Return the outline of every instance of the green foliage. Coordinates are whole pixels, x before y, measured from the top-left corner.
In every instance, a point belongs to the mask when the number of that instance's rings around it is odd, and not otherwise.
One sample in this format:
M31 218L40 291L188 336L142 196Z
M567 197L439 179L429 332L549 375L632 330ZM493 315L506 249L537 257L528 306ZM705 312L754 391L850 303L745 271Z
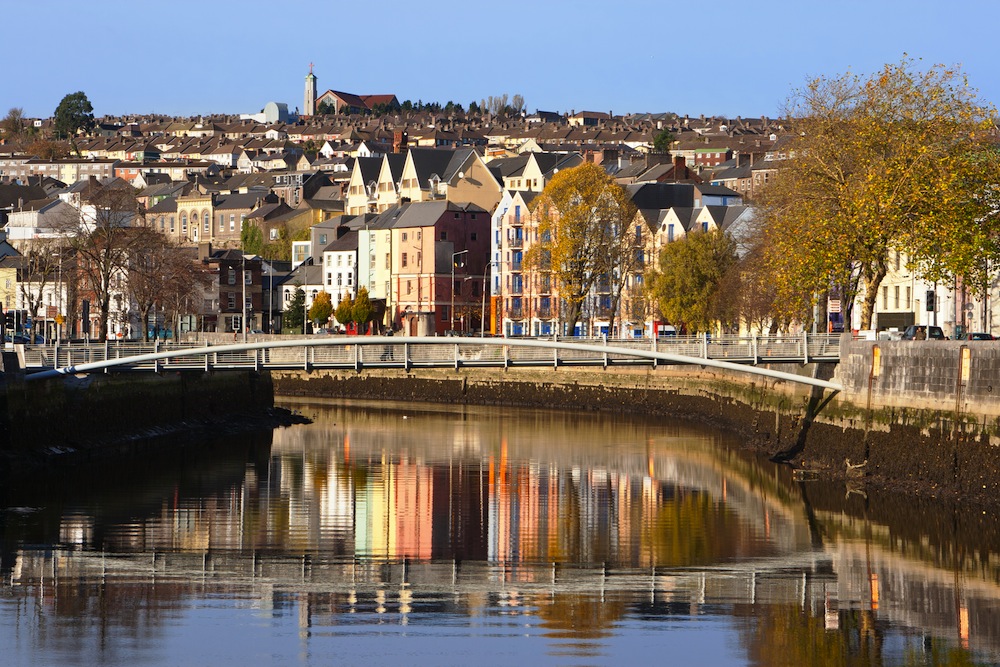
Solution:
M667 244L663 249L659 259L659 270L653 278L652 294L658 301L661 313L673 324L684 323L691 331L712 331L720 321L725 325L731 323L733 318L728 302L731 295L720 290L727 275L737 262L736 244L729 236L718 230L713 230L706 232L692 232L679 241Z
M63 98L54 113L54 130L58 138L71 138L79 131L89 132L94 128L95 124L93 113L93 108L85 93L79 91L68 95Z
M370 299L367 287L361 286L358 291L357 298L354 300L352 318L361 328L367 329L366 325L371 319L374 313L374 309Z
M256 225L248 221L243 221L241 231L241 249L245 254L260 255L264 255L264 240L262 230Z
M670 148L674 140L673 134L668 129L663 129L654 137L653 144L653 150L658 153L670 153Z
M304 333L304 320L305 294L302 288L298 287L287 307L282 314L282 327L284 333Z
M323 325L328 321L333 311L332 300L330 294L324 290L319 292L314 299L308 313L309 319L313 322Z

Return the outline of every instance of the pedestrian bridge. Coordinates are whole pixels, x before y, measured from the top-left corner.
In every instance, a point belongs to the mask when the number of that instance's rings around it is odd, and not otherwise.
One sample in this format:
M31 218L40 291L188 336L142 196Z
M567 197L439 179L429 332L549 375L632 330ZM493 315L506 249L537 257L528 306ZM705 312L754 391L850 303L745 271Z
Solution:
M366 369L472 368L656 366L664 364L687 364L728 369L840 391L837 383L763 367L769 364L786 363L839 362L839 335L802 334L785 336L674 337L656 340L642 339L615 340L568 338L509 338L362 336L257 337L254 341L229 344L113 342L54 346L29 346L19 351L29 381L73 374L115 371L155 371L199 370Z

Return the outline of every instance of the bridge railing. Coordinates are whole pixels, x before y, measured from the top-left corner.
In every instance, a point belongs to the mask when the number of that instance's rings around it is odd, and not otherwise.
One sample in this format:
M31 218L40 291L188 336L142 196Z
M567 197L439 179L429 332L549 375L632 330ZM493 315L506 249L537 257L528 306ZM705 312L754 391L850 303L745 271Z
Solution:
M585 349L552 349L501 345L501 339L492 339L490 344L475 343L472 339L446 337L409 344L405 336L377 342L369 337L345 337L324 338L325 345L316 347L273 347L257 350L229 350L144 362L132 367L139 369L269 366L362 366L389 362L411 366L473 365L539 365L548 363L567 366L592 362L602 356L605 363L650 363L621 352L596 353ZM839 359L839 335L835 334L764 336L683 336L647 339L563 338L557 340L593 346L659 352L693 357L755 364L780 362L835 361ZM53 346L26 346L23 351L25 365L29 368L49 368L68 367L153 353L199 348L201 343L172 343L110 342ZM317 337L302 337L303 342L317 343ZM284 336L280 339L285 345L297 341Z

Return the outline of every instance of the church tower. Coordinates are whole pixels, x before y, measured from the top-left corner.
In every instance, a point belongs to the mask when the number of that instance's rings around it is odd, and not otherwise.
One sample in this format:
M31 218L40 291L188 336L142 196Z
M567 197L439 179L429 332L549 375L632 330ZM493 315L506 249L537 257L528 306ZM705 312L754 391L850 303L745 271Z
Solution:
M313 73L313 65L311 62L309 74L305 78L305 87L304 96L303 115L312 116L316 114L316 101L317 89L316 82L317 78Z

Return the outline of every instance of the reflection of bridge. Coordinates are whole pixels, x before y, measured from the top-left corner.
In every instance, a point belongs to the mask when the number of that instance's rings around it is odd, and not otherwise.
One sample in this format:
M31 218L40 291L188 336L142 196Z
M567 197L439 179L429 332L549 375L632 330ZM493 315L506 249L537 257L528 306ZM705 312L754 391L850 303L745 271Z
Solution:
M27 348L24 352L24 364L31 380L112 369L158 371L171 370L253 369L258 370L307 369L439 368L490 367L651 366L662 364L689 364L728 369L835 390L841 389L836 383L759 366L763 364L826 362L839 362L839 337L835 335L802 335L797 336L727 337L682 337L665 340L592 340L580 343L580 339L393 337L362 336L349 338L337 336L294 339L279 339L200 347L181 345L122 343Z

